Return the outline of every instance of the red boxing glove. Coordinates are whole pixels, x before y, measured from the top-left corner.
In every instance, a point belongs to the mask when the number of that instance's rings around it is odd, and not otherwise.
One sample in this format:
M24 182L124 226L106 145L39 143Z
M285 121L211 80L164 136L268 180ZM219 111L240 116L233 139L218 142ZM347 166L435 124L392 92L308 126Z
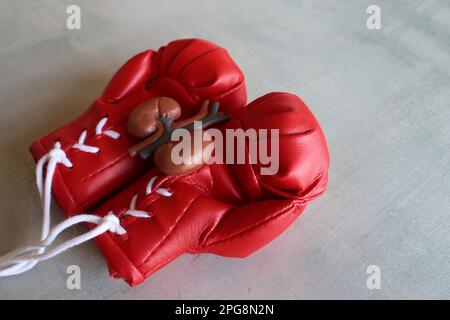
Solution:
M106 232L95 239L108 262L112 277L124 279L132 285L136 285L178 256L184 253L212 253L230 257L245 257L268 243L289 227L305 208L308 201L322 194L327 187L329 159L326 141L318 123L304 103L295 95L284 93L270 93L256 100L233 115L230 120L219 128L223 133L227 128L239 129L278 129L279 160L277 173L270 175L261 175L262 164L212 164L202 166L198 171L182 176L169 176L161 174L156 168L151 169L147 174L102 205L95 213L101 216L113 213L120 219L121 226L126 230L126 234Z
M190 116L198 110L203 100L214 100L220 102L222 112L232 113L246 104L246 93L243 74L224 49L208 41L197 39L187 39L172 42L156 51L150 50L140 53L128 61L114 76L100 98L94 101L88 110L75 120L33 143L30 148L36 162L55 148L59 148L58 140L69 161L56 166L53 179L53 194L63 211L70 215L82 212L96 204L114 191L131 182L149 166L149 161L145 161L138 157L130 157L126 150L136 142L127 132L126 121L131 111L143 101L151 98L165 96L175 99L182 107L182 118Z

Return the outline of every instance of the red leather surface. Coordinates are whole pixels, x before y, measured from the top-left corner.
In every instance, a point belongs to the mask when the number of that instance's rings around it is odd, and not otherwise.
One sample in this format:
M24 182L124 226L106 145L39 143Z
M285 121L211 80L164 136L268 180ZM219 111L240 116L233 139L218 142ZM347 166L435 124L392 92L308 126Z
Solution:
M322 194L326 189L328 178L329 155L325 139L319 125L305 104L295 95L284 93L270 93L256 100L245 108L239 110L220 129L232 128L279 129L280 163L278 174L263 177L259 171L261 164L222 164L204 165L199 171L183 176L164 176L153 167L142 177L102 205L95 213L104 215L111 211L120 216L122 225L128 231L124 237L109 232L97 237L96 241L109 264L111 275L116 278L121 277L134 286L183 253L212 253L230 257L245 257L268 243L290 226L306 207L308 201ZM138 218L122 215L129 207L131 199L137 192L138 196L137 209L150 212L154 218ZM172 193L171 198L155 192L146 196L145 191L148 182L153 176L158 176L154 189L160 187L169 189Z
M70 215L82 212L96 204L109 195L132 181L149 167L150 163L128 155L127 148L136 143L126 132L126 121L129 114L138 104L147 99L162 96L169 96L178 101L183 108L182 117L190 116L198 109L201 102L206 99L219 101L223 112L232 113L246 104L246 93L243 74L224 49L208 41L197 39L185 39L172 42L156 51L150 50L140 53L125 63L112 79L101 96L77 119L33 143L30 148L36 162L52 148L55 142L59 140L63 149L74 166L70 169L61 165L57 167L53 181L53 194L63 211ZM95 154L85 152L72 148L83 130L87 130L87 138L85 144L101 148L100 152ZM112 129L120 133L121 137L117 141L104 134L95 135L95 126L104 117L108 118L104 130Z

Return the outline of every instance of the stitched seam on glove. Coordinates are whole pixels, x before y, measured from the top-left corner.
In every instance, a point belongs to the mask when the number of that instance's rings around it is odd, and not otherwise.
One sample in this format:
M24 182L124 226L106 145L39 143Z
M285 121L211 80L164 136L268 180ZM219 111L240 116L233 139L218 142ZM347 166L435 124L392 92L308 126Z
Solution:
M231 213L238 208L237 206L233 206L227 211L223 214L221 218L217 220L210 230L205 229L205 230L199 238L200 248L205 248L203 247L207 246L205 243L211 234L215 231L217 227L223 220L227 215Z
M214 51L223 50L222 48L218 47L211 49L195 57L188 62L179 70L178 71L174 78L178 81L181 82L179 79L183 72L193 63L199 59L200 59ZM191 88L195 88L197 87L193 87Z
M168 258L163 261L155 266L155 267L151 269L151 270L144 273L145 277L147 277L151 274L152 274L157 271L163 267L171 261L175 260L178 257L182 255L183 254L178 254L176 255ZM141 274L143 273L139 270L139 271Z
M244 84L244 82L242 78L239 82L232 87L226 91L215 96L210 98L210 100L219 100L223 97L241 88ZM190 88L190 90L195 89L204 88L202 87L192 87L194 88Z
M261 185L261 181L259 175L258 176L255 172L255 164L253 164L249 163L249 167L251 170L253 178L257 182L259 190L262 192ZM231 165L228 169L228 165L227 168L232 174L233 178L239 183L240 182L240 178L236 180L236 175L235 177L234 170L235 166ZM243 124L242 120L233 118L233 121L237 121L240 125L240 128L244 130L247 130L247 127ZM247 155L248 153L247 144L245 144ZM244 191L244 195L245 194L245 190L242 190L244 189L240 187L241 190Z
M126 259L129 264L135 267L136 271L139 272L139 273L142 278L142 282L145 278L145 277L139 269L131 260L124 250L121 247L118 243L114 236L108 232L107 232L102 235L102 236L106 237L109 241L108 242L112 244L117 250L121 252L124 259Z
M123 153L110 162L104 167L92 173L88 176L80 180L83 182L94 177L99 174L108 169L124 158L127 157L128 153L126 152Z
M178 225L182 218L186 215L190 208L193 204L199 197L199 195L197 195L188 205L183 211L181 215L177 218L174 224L171 228L166 234L158 243L152 251L148 253L144 260L145 261L136 267L139 268L146 264L151 257L160 247L168 238L172 233L173 231Z
M273 112L270 114L271 116L284 114L288 113L292 114L293 113L300 113L300 111L286 110L282 111ZM249 120L249 124L254 121L265 118L268 116L264 114L257 117L253 117ZM241 112L248 111L245 109L241 109L245 111L241 111ZM235 119L240 122L242 121L237 119ZM260 108L258 107L251 107L254 108ZM289 107L288 105L285 107ZM312 128L311 130L313 130Z
M183 47L166 63L164 73L171 66L174 60L187 48L194 43L197 39L193 38L195 39L192 39ZM158 51L159 57L160 60L166 49L168 45L172 44L170 43L169 43L160 50ZM163 74L163 70L161 70L162 65L161 61L159 61L158 66L159 75ZM153 60L156 61L157 59Z
M284 214L288 211L289 211L293 210L291 209L296 206L296 202L292 202L288 207L275 213L269 217L240 232L237 233L230 236L226 238L221 239L206 245L206 244L201 247L201 249L205 249L208 247L227 241L234 238L238 237L243 234L249 232L258 227L264 224L270 223L273 220L279 216ZM236 209L236 208L230 211L231 212ZM219 223L215 226L217 227L220 223ZM228 212L224 217L229 214ZM224 218L220 219L221 220Z

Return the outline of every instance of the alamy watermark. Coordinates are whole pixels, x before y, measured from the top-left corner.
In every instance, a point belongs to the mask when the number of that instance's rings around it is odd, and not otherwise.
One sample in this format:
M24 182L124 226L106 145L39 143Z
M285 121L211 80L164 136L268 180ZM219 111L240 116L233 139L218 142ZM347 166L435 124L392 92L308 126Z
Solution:
M77 5L71 5L66 8L66 12L69 16L66 19L66 25L67 29L72 30L80 30L81 28L81 8Z
M366 285L369 290L380 290L381 288L381 270L379 266L375 265L369 265L367 268L366 273L370 275L369 276L366 281Z
M252 128L248 129L227 129L223 132L215 128L210 128L202 131L201 121L194 121L194 130L189 130L182 128L173 131L171 137L171 141L178 142L171 151L171 160L175 165L204 163L209 164L260 164L260 175L275 175L279 169L279 129L261 129L257 130Z
M69 275L66 280L66 288L70 290L81 290L81 270L79 266L77 265L71 265L67 267L66 272Z
M380 30L381 28L381 8L377 5L370 5L369 7L368 5L366 12L369 16L367 18L366 23L367 29L372 30Z

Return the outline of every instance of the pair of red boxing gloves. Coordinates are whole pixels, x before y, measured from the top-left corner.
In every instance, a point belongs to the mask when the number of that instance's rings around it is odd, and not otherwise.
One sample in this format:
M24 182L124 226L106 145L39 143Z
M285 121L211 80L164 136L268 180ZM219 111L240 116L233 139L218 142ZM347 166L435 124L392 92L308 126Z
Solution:
M136 55L123 65L113 77L101 96L77 119L33 143L30 149L37 163L37 181L43 202L44 227L41 245L17 253L10 266L10 274L19 273L56 254L93 237L107 261L111 277L124 279L131 285L139 284L150 275L184 253L211 253L229 257L246 257L271 241L288 228L305 209L308 201L321 195L327 187L329 157L326 142L320 126L307 106L296 95L278 92L267 94L248 104L244 76L225 49L202 39L184 39L171 42L157 51L149 50ZM258 161L241 163L210 163L197 166L194 170L173 174L156 165L154 158L130 154L130 148L140 143L143 138L129 132L130 115L137 107L161 97L171 98L179 104L178 122L195 117L205 106L205 101L215 102L227 120L212 125L221 132L231 129L277 130L278 160L277 172L270 174L260 174L264 165ZM80 221L89 223L90 230L86 235L52 251L45 249L64 229ZM51 191L60 207L72 220L55 231L48 228L50 200L44 195ZM90 209L93 215L78 215ZM159 116L168 117L160 107ZM249 152L248 141L243 150Z

